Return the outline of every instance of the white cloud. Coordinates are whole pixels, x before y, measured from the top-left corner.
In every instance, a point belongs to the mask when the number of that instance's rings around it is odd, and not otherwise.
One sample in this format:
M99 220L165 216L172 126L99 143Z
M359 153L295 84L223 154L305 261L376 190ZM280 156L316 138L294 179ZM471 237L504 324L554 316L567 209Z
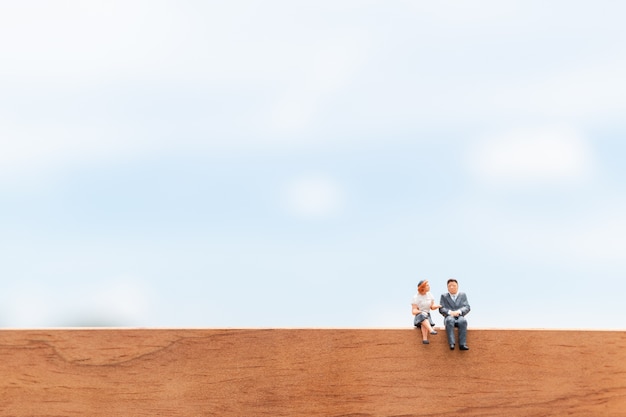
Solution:
M49 321L50 316L54 313L55 307L48 298L49 296L41 286L34 283L22 282L24 283L14 283L14 285L5 289L2 302L2 321L4 325L17 328L24 327L34 327L46 325Z
M285 187L283 191L283 207L293 216L304 218L326 218L335 216L340 214L345 204L345 194L341 187L335 180L328 176L315 174L297 178L289 182Z
M414 131L422 126L471 122L492 123L517 117L528 120L546 119L594 121L622 117L626 87L622 75L626 62L609 47L593 63L557 60L543 68L526 71L522 65L514 74L498 69L495 77L491 63L480 56L495 56L488 46L476 48L477 41L492 39L494 27L481 25L488 21L508 29L499 43L517 42L526 50L543 50L528 30L553 31L553 20L542 14L539 28L522 23L536 20L536 6L487 0L479 8L450 1L434 4L405 3L392 11L371 2L322 2L307 4L238 2L218 4L168 2L76 1L62 2L3 2L0 11L0 52L4 58L0 80L17 98L25 87L38 108L38 117L30 117L28 104L19 107L13 119L14 106L0 102L0 183L15 175L50 173L63 164L87 163L104 155L124 154L130 147L141 152L217 146L248 147L309 140L312 135L297 135L320 126L334 131L343 124L348 134L314 136L316 141L326 136L326 143L355 140L372 125L388 130ZM217 92L221 102L230 98L236 114L221 113L213 119L211 111L180 120L172 107L146 121L131 105L126 120L117 113L96 114L100 97L92 92L136 82L163 86L163 90L178 88L181 84ZM87 104L85 111L91 120L82 125L73 106L57 115L55 109L64 107L61 90ZM411 23L414 19L389 19L389 14L414 10L430 29ZM570 24L586 22L588 7L580 7ZM457 72L458 59L468 59L467 71ZM39 121L46 112L59 126ZM599 37L588 42L603 43L604 35L590 32ZM378 11L384 11L384 19L370 20ZM452 28L468 36L448 36ZM139 93L131 92L133 100L142 101ZM42 100L52 90L52 103ZM592 12L604 15L604 9L595 7ZM112 101L127 99L122 93ZM616 18L607 17L611 28ZM507 31L515 23L514 34Z
M616 57L611 54L607 57L600 56L590 62L578 61L572 64L559 66L555 68L547 68L540 73L532 73L523 78L513 76L484 85L484 94L472 90L472 97L478 100L477 111L481 111L482 117L494 118L494 115L539 119L543 118L568 121L572 123L598 124L610 122L619 124L626 105L626 82L622 75L626 70L626 61L621 57Z
M623 250L626 245L626 220L623 215L626 209L625 201L616 201L612 204L592 207L584 212L543 215L532 214L521 211L498 209L488 206L475 207L467 213L468 217L465 223L476 244L491 252L497 257L511 257L524 260L546 261L559 265L600 265L608 267L626 265Z
M110 158L119 159L155 149L160 145L158 141L149 142L143 137L129 138L125 135L117 133L113 128L101 125L91 126L77 121L76 124L49 122L32 125L7 121L0 118L0 187L23 186L36 186L49 180L62 169L69 166L88 165L100 160Z
M470 153L469 158L469 167L472 173L480 180L491 184L508 186L553 184L565 184L583 181L591 175L593 166L591 150L581 135L573 129L564 127L549 127L534 129L518 129L480 141Z
M132 278L124 278L106 284L97 289L90 298L90 308L95 316L104 318L113 322L130 323L140 323L148 321L152 306L152 292L150 287Z
M287 2L272 2L261 4L249 1L200 3L133 1L90 1L70 0L62 3L40 0L35 7L29 2L3 2L0 6L0 52L4 58L0 73L13 81L35 82L66 81L73 85L104 80L134 79L144 80L182 80L207 83L240 82L244 80L282 82L296 70L314 67L320 62L316 53L324 50L325 45L340 68L344 60L355 52L353 48L343 48L342 34L318 25L328 17L323 13L307 13L307 6L295 6ZM339 45L344 55L336 56L332 52ZM348 16L349 10L338 10Z
M623 213L626 212L626 207L622 204L621 210L614 207L600 211L593 217L594 221L585 223L578 229L574 225L561 233L565 237L561 241L569 242L567 246L573 257L585 260L595 260L599 262L616 262L620 263L624 262L624 252L623 248L626 248L626 219ZM555 244L558 243L555 238Z
M167 2L156 5L151 2L94 1L86 2L71 0L62 4L46 1L33 3L5 2L0 7L0 53L4 58L0 73L0 87L5 86L12 94L0 100L0 186L13 183L20 187L28 177L34 182L45 180L61 168L91 163L104 157L123 158L127 156L185 148L197 149L232 148L278 145L313 125L325 102L348 82L363 60L367 39L352 24L319 26L326 21L325 8L336 9L331 2L308 15L306 7L280 2L262 5L252 2L213 4ZM174 105L165 114L145 116L150 112L152 96L143 97L131 88L127 96L116 90L135 85L164 86L153 91L160 98L181 85L216 93L222 102L231 100L237 114L192 111L187 112ZM180 119L180 113L201 114L194 119ZM240 104L239 100L257 104Z
M153 58L159 54L157 45L167 46L168 26L157 26L156 20L167 21L167 10L157 7L140 7L136 2L107 2L93 1L89 2L71 1L60 3L40 0L34 5L30 2L3 3L0 18L0 49L7 61L0 72L11 79L27 79L31 82L62 79L79 83L83 80L130 72L139 73L137 63L142 67L149 63L158 64Z
M297 66L284 82L286 88L274 105L270 109L270 113L268 119L270 128L278 133L291 133L300 131L311 127L317 114L326 100L348 83L353 75L363 63L365 58L365 49L364 38L348 33L339 33L334 36L326 35L326 39L298 52L299 57Z
M434 2L415 2L410 0L406 2L409 10L413 9L418 17L428 21L446 25L452 30L460 30L465 29L467 25L483 24L486 22L497 22L515 17L519 19L520 15L524 15L525 11L521 4L517 2L490 0L482 0L469 3L450 0L446 0Z
M12 327L78 326L87 325L139 325L150 322L155 297L151 286L131 277L123 277L83 286L54 283L20 283L15 285L6 292L11 296L3 300L3 323Z

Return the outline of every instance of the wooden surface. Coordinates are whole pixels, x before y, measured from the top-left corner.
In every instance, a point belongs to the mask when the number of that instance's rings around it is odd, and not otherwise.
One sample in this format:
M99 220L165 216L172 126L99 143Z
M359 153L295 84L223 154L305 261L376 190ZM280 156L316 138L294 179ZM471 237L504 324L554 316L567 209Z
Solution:
M190 330L178 329L60 329L56 330L0 330L0 416L187 416L526 416L578 416L583 417L626 416L626 331L468 330L470 351L449 351L444 332L432 337L431 345L422 345L417 330L291 329Z

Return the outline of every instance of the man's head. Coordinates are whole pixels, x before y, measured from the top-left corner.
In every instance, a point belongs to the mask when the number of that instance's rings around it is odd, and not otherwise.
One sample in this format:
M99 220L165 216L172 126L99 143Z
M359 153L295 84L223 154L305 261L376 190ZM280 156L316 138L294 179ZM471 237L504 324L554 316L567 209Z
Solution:
M452 278L449 278L447 282L447 286L449 293L454 295L455 294L458 292L458 283L456 279Z
M419 293L422 294L424 294L430 290L430 288L428 280L420 280L417 287Z

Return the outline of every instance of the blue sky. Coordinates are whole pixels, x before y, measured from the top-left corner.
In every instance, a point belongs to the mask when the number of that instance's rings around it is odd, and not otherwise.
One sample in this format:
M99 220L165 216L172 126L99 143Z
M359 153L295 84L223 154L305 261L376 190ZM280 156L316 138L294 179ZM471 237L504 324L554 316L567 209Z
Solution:
M204 327L411 327L410 300L420 279L429 279L436 299L444 291L447 278L456 277L472 304L471 327L626 329L623 311L626 269L626 121L626 30L622 22L626 6L614 1L437 1L228 1L125 1L3 1L0 5L0 222L0 325L7 327L87 326Z

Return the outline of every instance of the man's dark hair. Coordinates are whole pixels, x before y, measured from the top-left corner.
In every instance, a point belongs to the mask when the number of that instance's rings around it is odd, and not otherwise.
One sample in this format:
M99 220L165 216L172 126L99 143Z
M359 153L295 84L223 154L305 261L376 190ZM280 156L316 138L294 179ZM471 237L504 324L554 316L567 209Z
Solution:
M451 283L449 282L454 282L458 284L458 281L456 279L452 278L450 278L449 280L448 278L447 284Z

